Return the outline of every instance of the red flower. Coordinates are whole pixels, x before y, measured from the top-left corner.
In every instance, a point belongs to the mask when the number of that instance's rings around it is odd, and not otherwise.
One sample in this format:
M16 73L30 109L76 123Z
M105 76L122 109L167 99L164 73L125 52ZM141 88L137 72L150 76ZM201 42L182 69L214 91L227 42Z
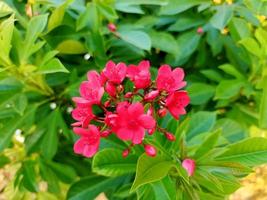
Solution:
M151 129L155 127L155 123L156 123L152 116L145 114L144 113L144 108L142 104L140 103L126 104L128 103L123 102L123 104L119 105L117 109L118 116L116 120L117 122L115 129L115 132L120 139L125 140L130 140L135 144L140 144L144 138L145 134L145 129Z
M172 71L170 66L168 65L163 65L159 68L158 75L156 81L157 88L161 91L173 92L179 89L180 89L186 85L186 83L187 82L183 81L184 76L184 72L182 68L177 68Z
M182 164L183 168L187 171L188 175L191 176L194 174L196 165L195 166L195 161L191 159L187 159L183 160Z
M82 126L83 127L87 127L91 120L95 117L93 113L92 114L92 110L91 106L86 106L88 107L79 107L75 108L72 112L72 117L79 122Z
M92 104L100 104L101 100L102 97L104 93L104 89L101 84L101 79L99 74L95 71L91 71L87 73L88 81L84 81L80 86L80 91L81 97L82 97L87 100Z
M136 88L141 89L147 88L150 85L151 81L149 67L150 69L150 65L149 61L144 60L139 63L138 66L133 65L129 65L129 66L127 70L127 77L129 77L131 81L133 81Z
M186 91L176 91L168 96L166 100L166 105L169 111L174 118L178 120L180 115L186 114L186 110L184 108L189 104L190 100L190 99Z
M108 80L109 81L114 84L120 84L124 79L126 75L127 68L125 64L121 62L116 65L113 61L108 61L105 68L104 67L103 73Z
M75 127L73 130L75 133L81 136L81 138L77 140L75 144L74 145L74 151L75 153L84 155L86 157L92 157L98 150L100 142L100 133L97 127L93 125L89 125L88 129L86 129Z

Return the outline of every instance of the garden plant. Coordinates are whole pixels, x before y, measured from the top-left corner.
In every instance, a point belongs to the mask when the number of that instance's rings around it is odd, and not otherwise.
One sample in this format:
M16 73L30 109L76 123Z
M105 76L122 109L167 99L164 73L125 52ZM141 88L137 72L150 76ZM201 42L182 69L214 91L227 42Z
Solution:
M240 180L250 174L258 166L267 162L267 0L65 0L0 0L0 168L7 181L0 183L0 199L16 200L47 199L93 200L101 193L111 200L225 200L241 186Z

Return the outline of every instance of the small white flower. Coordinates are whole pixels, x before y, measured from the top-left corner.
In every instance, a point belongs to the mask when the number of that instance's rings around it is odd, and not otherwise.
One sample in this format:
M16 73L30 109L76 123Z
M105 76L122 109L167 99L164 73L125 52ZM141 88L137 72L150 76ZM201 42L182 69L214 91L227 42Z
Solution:
M25 139L25 138L22 134L21 135L22 131L21 129L17 129L15 132L15 136L14 136L17 141L21 143L24 143Z
M50 103L50 107L52 110L56 109L57 105L55 102L51 102L53 103Z
M84 55L84 59L87 60L89 60L91 56L88 52L87 54Z

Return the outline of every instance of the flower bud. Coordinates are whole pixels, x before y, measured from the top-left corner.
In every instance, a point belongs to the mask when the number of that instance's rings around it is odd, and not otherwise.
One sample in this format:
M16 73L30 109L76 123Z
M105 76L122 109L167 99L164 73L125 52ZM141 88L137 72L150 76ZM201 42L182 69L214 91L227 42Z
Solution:
M147 111L147 115L152 116L153 114L153 109L154 108L150 107L149 108Z
M159 91L158 90L154 90L145 95L144 100L147 101L152 101L159 95Z
M123 96L126 98L130 98L134 95L133 94L132 92L128 92Z
M200 27L197 29L197 33L201 35L202 33L203 35L204 31L202 27Z
M159 117L163 117L166 116L167 112L167 109L165 108L160 108L162 109L158 110L158 113Z
M118 85L117 88L118 93L121 93L124 89L123 85Z
M111 23L110 22L107 26L110 32L115 32L117 28L115 24Z
M156 129L154 128L150 129L147 130L149 135L153 135Z
M144 144L145 151L147 155L152 157L156 156L157 152L155 148L156 147L154 147L151 145L146 144L145 146Z
M130 149L126 148L128 149L125 149L122 153L122 155L124 158L128 156L130 152Z
M101 137L105 137L104 138L109 136L112 132L111 130L103 130L105 131L101 132Z
M166 134L165 132L165 137L170 141L175 141L176 139L174 135L168 132Z
M111 102L112 101L108 100L104 102L104 106L106 107L109 107Z
M184 161L183 159L182 166L187 172L189 176L192 176L194 173L196 165L195 167L195 161L191 159L185 159Z

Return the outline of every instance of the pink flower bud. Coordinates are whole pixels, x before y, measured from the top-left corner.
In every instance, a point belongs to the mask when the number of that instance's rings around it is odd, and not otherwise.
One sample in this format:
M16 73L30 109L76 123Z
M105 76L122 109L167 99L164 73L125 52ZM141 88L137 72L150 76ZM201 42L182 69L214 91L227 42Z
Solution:
M159 117L163 117L166 116L167 112L167 109L165 108L163 108L159 110L158 113Z
M155 148L156 147L154 147L151 145L146 144L145 146L144 144L145 151L147 155L152 157L156 156L157 152Z
M122 153L122 155L124 158L128 156L130 152L130 149L125 149Z
M123 85L119 85L118 87L117 85L117 89L118 93L121 93L124 89Z
M198 35L199 34L203 34L204 32L203 28L201 27L200 26L197 30Z
M110 22L107 26L110 32L115 32L117 28L115 24L111 23Z
M106 85L105 89L108 94L113 97L117 96L116 95L116 86L111 83L112 82L107 82Z
M101 132L101 137L105 137L104 138L109 136L112 132L111 130L103 130L105 131Z
M153 114L153 109L154 108L150 107L149 108L147 111L147 115L152 116Z
M134 95L133 94L132 92L128 92L123 96L126 98L130 98Z
M104 106L106 107L109 107L111 102L112 101L108 100L104 102Z
M154 90L145 95L144 100L147 101L152 101L159 95L159 91L158 90Z
M191 159L185 159L184 161L183 159L182 166L187 172L189 176L192 176L194 173L196 165L195 167L195 161Z
M150 129L147 130L149 135L153 135L156 129L154 128Z
M170 141L175 141L176 139L174 135L170 133L165 133L165 137Z

